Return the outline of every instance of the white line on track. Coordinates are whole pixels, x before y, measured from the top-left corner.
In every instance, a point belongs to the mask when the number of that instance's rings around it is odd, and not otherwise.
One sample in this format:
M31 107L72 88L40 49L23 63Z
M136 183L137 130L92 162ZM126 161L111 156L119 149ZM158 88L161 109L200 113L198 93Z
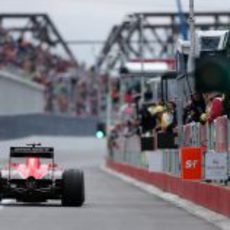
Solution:
M191 214L205 220L210 223L222 230L230 230L230 219L218 213L212 211L201 206L195 204L187 200L183 199L176 195L169 193L167 193L161 190L156 187L137 180L130 177L114 171L110 169L105 166L101 166L101 169L105 172L118 178L143 190L160 198L175 205L176 206L185 210Z
M3 205L14 204L15 202L15 200L11 199L4 199L1 201L1 205Z
M3 210L5 205L13 204L17 201L10 199L3 199L0 204L0 211Z

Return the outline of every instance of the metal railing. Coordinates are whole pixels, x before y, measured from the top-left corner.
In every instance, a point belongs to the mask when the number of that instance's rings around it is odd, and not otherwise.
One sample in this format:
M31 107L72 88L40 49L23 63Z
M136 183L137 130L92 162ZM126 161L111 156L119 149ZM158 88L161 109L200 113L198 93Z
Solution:
M219 153L228 152L228 175L230 178L230 126L230 122L226 116L224 116L216 119L213 123L209 123L203 124L193 122L184 126L184 141L183 145L185 146L202 147L208 151L212 151L218 154ZM128 163L134 165L138 167L149 168L149 160L146 155L150 151L144 152L141 151L141 141L139 136L135 134L131 135L124 135L121 130L118 136L114 141L114 146L111 151L110 157L114 160L120 162ZM169 173L173 175L179 176L181 168L180 161L180 156L179 149L159 149L156 151L162 153L159 160L162 165L162 172ZM151 152L154 154L155 149Z

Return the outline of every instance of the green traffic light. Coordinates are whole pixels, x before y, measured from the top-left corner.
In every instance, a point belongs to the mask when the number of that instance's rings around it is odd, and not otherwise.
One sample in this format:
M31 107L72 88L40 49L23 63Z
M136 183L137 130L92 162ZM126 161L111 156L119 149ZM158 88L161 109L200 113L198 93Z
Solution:
M99 140L100 139L104 138L105 135L104 134L102 131L98 131L96 132L96 136Z

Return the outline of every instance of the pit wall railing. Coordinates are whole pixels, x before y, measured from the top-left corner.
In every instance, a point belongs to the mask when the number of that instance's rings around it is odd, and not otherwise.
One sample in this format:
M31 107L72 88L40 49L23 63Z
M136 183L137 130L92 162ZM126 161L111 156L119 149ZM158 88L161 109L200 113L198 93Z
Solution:
M159 172L163 172L171 174L179 177L181 170L181 165L180 160L179 149L156 149L152 151L141 151L141 140L139 136L135 134L126 134L121 129L118 135L113 144L109 154L111 159L117 162L127 163L141 168L145 168L150 171ZM226 116L217 118L213 123L200 124L195 122L188 124L183 127L184 135L183 142L183 146L199 147L203 147L207 151L211 151L217 154L219 153L228 152L228 176L230 176L230 153L229 149L230 137L230 122Z

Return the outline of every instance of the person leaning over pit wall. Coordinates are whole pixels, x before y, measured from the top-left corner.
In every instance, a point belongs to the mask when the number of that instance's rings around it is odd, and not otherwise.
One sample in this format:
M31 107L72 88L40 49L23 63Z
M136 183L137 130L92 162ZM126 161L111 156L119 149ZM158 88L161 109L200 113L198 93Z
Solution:
M206 111L205 113L201 115L201 120L204 124L206 122L211 123L217 118L223 115L225 115L224 114L223 95L222 95L218 93L211 93L204 95L206 99L207 106L206 107Z
M144 134L148 132L152 133L152 132L156 125L156 119L154 110L156 106L155 103L150 104L152 105L143 105L141 110L140 111L140 122L142 133Z
M163 111L161 112L160 110L159 116L158 114L160 120L159 127L157 131L160 132L173 132L173 128L175 128L177 122L176 121L176 106L173 102L169 102L163 107Z
M177 119L176 108L176 104L172 101L171 101L167 103L166 107L165 116L165 120L166 126L165 131L170 132L172 133L174 128L177 126Z
M193 122L202 122L201 117L203 113L204 115L206 108L206 106L205 101L203 97L200 93L195 93L191 95L190 101L186 107L185 106L183 118L184 124L187 124Z
M155 109L156 121L156 126L155 130L156 132L160 132L160 131L164 130L165 124L166 126L165 120L166 116L163 116L166 110L166 108L165 107L161 105L157 105Z

